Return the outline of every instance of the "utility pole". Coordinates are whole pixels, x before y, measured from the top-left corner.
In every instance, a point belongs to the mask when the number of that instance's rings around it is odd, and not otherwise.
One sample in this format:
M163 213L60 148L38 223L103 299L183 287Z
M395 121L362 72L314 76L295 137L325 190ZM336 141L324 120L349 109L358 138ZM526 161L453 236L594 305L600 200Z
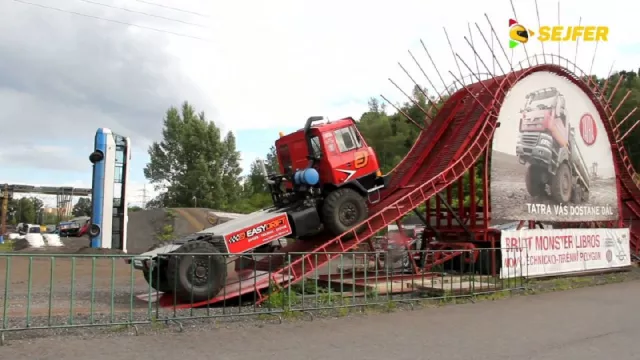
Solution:
M145 208L146 208L147 200L148 199L147 196L146 184L144 184L142 190L138 190L141 192L142 192L142 207Z

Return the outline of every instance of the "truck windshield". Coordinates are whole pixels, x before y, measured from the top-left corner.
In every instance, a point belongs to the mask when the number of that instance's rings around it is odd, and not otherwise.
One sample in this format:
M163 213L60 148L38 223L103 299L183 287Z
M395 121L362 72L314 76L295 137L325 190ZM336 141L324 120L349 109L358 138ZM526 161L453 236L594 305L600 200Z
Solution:
M362 145L358 132L353 125L348 127L336 130L334 133L338 146L341 152L349 151L361 147Z
M525 108L525 111L531 111L536 109L541 110L553 108L555 106L556 98L554 95L546 94L537 95L533 96L529 99Z

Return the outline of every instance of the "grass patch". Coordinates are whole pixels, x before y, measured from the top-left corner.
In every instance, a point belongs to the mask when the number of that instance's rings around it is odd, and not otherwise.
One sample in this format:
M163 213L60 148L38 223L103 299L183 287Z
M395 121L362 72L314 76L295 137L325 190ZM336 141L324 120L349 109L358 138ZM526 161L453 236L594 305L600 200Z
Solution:
M174 229L172 225L167 224L163 226L162 230L158 236L158 240L162 242L171 241L174 237Z
M2 244L0 244L0 253L6 253L13 252L14 250L14 242L10 240L4 240L6 241Z
M343 296L340 291L336 291L318 284L311 279L283 289L272 283L271 294L263 306L265 310L274 311L280 318L293 320L303 318L306 313L322 317L344 317L354 314L382 314L415 307L437 307L451 305L473 303L481 301L496 301L516 296L523 296L588 287L621 282L635 278L640 278L640 268L634 272L598 273L588 275L566 276L553 278L535 279L518 278L500 279L487 276L462 276L461 281L489 283L496 286L470 287L470 292L461 293L457 288L447 286L425 296L404 298L403 296L381 296L374 290L365 291L366 296L359 296L355 303L351 295ZM270 320L275 315L259 314L257 319Z
M623 282L627 279L627 272L616 272L612 273L576 276L570 276L542 279L533 279L528 281L528 293L539 293L568 290L586 287Z

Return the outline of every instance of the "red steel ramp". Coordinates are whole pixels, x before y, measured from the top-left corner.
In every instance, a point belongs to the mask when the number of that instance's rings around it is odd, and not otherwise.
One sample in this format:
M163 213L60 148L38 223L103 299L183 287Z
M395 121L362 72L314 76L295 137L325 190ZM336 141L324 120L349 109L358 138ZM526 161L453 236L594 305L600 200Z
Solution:
M283 267L284 259L270 259L271 269L279 267L272 275L273 281L277 283L286 275L292 279L281 285L287 286L311 274L319 267L338 257L339 253L351 250L414 209L458 179L475 163L490 143L496 124L496 115L485 110L491 109L495 99L493 94L499 91L504 79L500 77L471 85L455 93L438 113L432 125L421 134L418 139L419 143L414 146L394 175L398 177L385 192L382 200L370 208L370 217L358 227L360 232L353 230L334 238L324 237L303 241L298 241L284 249L283 252L307 252L297 257L287 265ZM265 294L259 294L259 303L266 299ZM261 267L268 265L262 262Z

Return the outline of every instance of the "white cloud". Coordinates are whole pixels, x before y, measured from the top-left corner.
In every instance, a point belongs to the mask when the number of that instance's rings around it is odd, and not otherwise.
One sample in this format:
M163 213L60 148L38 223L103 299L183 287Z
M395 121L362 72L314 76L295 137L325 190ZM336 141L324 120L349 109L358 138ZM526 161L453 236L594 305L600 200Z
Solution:
M204 25L207 29L85 3L57 0L31 0L36 3L92 15L210 39L206 42L81 17L8 1L0 2L0 50L4 59L0 64L0 103L5 115L0 120L4 129L12 129L13 135L0 145L0 164L22 163L33 166L56 162L70 169L86 165L86 151L77 151L77 141L60 146L74 149L51 148L48 155L28 157L17 153L29 151L43 153L32 144L48 144L65 139L80 139L90 145L95 128L105 126L130 137L137 148L144 150L150 141L159 140L162 115L167 107L188 99L207 112L224 129L275 128L298 126L310 115L323 115L333 118L348 116L359 117L366 108L366 98L383 93L393 101L404 101L403 95L386 80L390 76L407 92L413 84L395 63L400 60L420 84L430 87L407 53L411 49L439 91L444 87L419 42L423 38L447 85L454 81L449 70L459 77L457 67L443 31L444 26L456 50L474 70L477 64L463 36L468 36L467 22L471 22L474 44L490 71L500 73L475 27L477 21L488 40L492 39L484 13L488 14L503 46L507 45L508 18L513 17L509 1L485 2L466 0L434 3L415 0L399 0L392 3L380 0L323 1L275 0L267 2L255 0L164 0L161 4L208 14L208 18L169 10L135 1L100 0L104 3ZM625 11L602 11L602 4L593 0L562 0L560 22L567 25L576 24L581 15L583 24L610 25L610 42L599 44L594 69L601 76L606 74L615 59L615 69L635 69L640 62L640 53L633 37L636 15L640 10L640 3L609 0L606 7ZM529 27L538 28L534 1L516 1L518 20ZM542 24L557 24L557 0L538 0ZM590 67L595 43L580 43L577 61L587 71ZM562 44L561 53L573 60L575 44ZM508 66L497 41L494 46L501 65L506 70ZM540 44L534 41L525 47L530 54L541 52ZM257 155L244 151L243 166ZM524 59L524 47L518 47L514 59ZM470 73L463 64L459 64L464 74ZM486 72L482 63L478 63L479 72Z
M381 1L342 1L304 2L292 1L262 1L211 2L205 7L212 15L212 46L199 46L194 54L183 60L187 73L206 84L203 89L216 104L221 120L233 128L273 127L298 124L309 115L338 113L342 116L358 116L367 106L363 99L349 107L333 105L346 98L365 99L383 93L397 101L403 96L385 80L391 75L406 91L413 85L395 64L400 59L419 83L427 83L406 52L411 49L438 88L442 91L442 84L418 42L422 37L447 84L454 82L449 70L459 75L443 30L445 26L456 50L475 71L476 67L472 52L463 37L468 35L467 22L471 22L474 44L492 73L494 68L487 47L475 27L475 21L481 26L488 41L493 40L483 13L487 12L503 46L507 45L508 18L514 17L508 1L490 3L467 0L434 4L428 2L408 0L390 3ZM632 32L636 4L618 1L625 11L606 12L594 1L561 1L560 23L567 25L577 24L581 15L583 24L609 25L611 30L609 43L600 43L594 70L604 76L615 59L617 69L631 69L637 66L640 54L621 57L620 50L625 43L635 41L625 35ZM520 22L532 28L538 28L534 1L518 1L516 11ZM557 1L538 0L542 24L557 24ZM580 43L577 62L587 71L590 66L594 44ZM173 39L171 48L178 54L195 45ZM575 44L562 44L560 53L574 60ZM526 47L530 55L541 52L540 43L532 42ZM504 69L509 68L496 41L495 49ZM525 58L524 47L516 48L515 61ZM469 70L461 63L462 73L468 74ZM606 6L616 8L614 0ZM479 63L480 72L488 71Z

